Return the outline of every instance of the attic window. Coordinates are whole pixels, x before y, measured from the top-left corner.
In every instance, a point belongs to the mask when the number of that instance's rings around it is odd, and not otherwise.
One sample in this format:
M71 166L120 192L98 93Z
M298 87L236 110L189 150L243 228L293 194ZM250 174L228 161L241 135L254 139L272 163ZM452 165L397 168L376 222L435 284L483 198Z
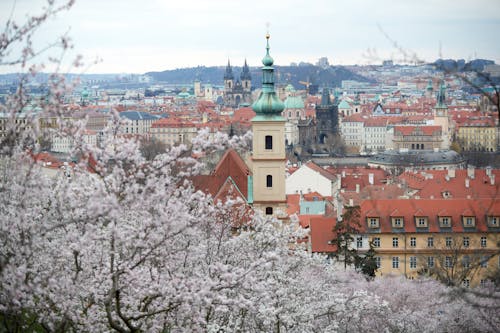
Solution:
M463 216L463 223L464 227L475 227L475 217L473 216Z
M404 224L404 220L403 217L394 217L392 218L391 219L392 223L392 227L395 228L403 228Z
M369 227L372 228L379 228L379 218L377 217L367 217L367 222Z
M439 223L440 227L445 228L447 228L451 226L451 217L439 217Z
M491 227L499 227L500 223L500 216L488 216L488 226Z
M426 217L415 217L415 221L417 229L418 228L426 228L428 225L428 218Z
M265 212L266 215L272 215L273 213L273 207L266 207Z

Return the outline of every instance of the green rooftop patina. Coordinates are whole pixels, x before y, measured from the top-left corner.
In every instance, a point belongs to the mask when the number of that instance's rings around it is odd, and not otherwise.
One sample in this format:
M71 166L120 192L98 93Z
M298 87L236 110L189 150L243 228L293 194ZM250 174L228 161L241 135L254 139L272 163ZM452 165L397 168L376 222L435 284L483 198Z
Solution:
M433 90L433 86L432 79L429 79L428 82L428 86L427 84L426 90L431 91Z
M266 36L267 43L266 48L266 54L262 60L264 66L262 69L262 91L256 102L252 105L252 109L256 112L256 116L251 120L253 121L284 120L281 116L281 112L283 111L285 106L281 100L278 97L274 89L274 69L272 66L274 61L269 52L269 40L270 36L268 33Z
M339 103L338 108L341 109L346 109L350 108L350 105L344 100L343 100Z
M290 96L285 100L284 105L285 105L285 109L303 109L305 106L303 101L301 97L299 96Z

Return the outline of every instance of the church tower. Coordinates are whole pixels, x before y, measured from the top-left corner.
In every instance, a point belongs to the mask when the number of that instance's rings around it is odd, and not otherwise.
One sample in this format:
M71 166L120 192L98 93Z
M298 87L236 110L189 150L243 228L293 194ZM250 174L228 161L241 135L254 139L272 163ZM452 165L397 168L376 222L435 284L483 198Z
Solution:
M434 108L434 125L441 126L442 130L442 135L443 141L442 139L441 149L449 149L450 145L451 138L449 126L448 108L445 102L445 86L444 82L442 82L439 89L437 93L437 102Z
M227 105L231 105L233 104L232 97L232 92L234 88L234 77L231 65L229 59L228 62L224 76L224 104Z
M272 66L274 61L269 52L269 41L270 35L266 34L266 54L262 60L264 67L262 67L262 91L257 101L252 105L252 109L256 112L256 116L252 120L253 141L252 158L253 185L249 184L253 189L253 206L267 215L273 215L277 217L286 217L285 170L285 165L286 161L285 152L285 137L284 133L286 120L281 116L284 106L283 102L279 99L274 89L274 69Z
M246 59L245 60L244 65L241 73L240 78L242 86L244 92L251 92L251 77L249 67L248 67Z
M329 89L325 87L322 92L321 103L316 106L317 132L317 136L318 144L322 145L326 145L329 151L328 142L334 139L334 138L338 132L338 107L337 98L335 98L335 104L331 102Z

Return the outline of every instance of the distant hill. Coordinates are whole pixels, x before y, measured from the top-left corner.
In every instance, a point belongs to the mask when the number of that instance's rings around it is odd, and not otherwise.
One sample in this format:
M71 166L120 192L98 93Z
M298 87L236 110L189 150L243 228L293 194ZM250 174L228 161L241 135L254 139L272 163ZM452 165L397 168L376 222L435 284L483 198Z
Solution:
M434 64L438 69L442 69L446 71L474 71L479 72L483 70L485 65L491 65L496 63L492 60L480 59L475 59L467 62L463 59L457 59L459 60L451 59L439 59L434 62Z
M341 66L331 66L325 69L312 65L306 66L275 66L276 76L277 83L291 83L296 89L300 89L304 86L298 81L308 81L312 84L319 86L340 87L342 80L354 80L364 82L372 82L372 80L357 74ZM210 67L199 66L199 67L177 69L158 72L151 72L145 73L157 81L168 83L191 84L195 79L199 79L203 83L210 83L216 85L223 85L223 78L226 66ZM253 86L260 86L262 73L260 67L251 67L252 83ZM241 72L241 67L233 67L233 72L236 79Z

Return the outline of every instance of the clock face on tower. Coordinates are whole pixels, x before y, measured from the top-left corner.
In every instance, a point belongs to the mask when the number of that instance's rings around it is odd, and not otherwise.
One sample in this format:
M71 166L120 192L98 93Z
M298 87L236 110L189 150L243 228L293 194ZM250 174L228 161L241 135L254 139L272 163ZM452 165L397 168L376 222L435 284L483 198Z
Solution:
M443 116L443 111L442 110L438 110L437 113L438 116Z

